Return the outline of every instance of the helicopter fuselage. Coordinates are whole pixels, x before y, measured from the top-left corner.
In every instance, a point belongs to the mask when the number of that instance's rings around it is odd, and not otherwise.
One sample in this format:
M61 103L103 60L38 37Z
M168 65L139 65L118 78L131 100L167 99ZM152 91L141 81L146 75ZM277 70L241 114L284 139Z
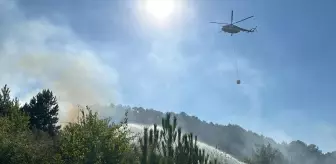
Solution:
M240 27L230 24L228 25L222 26L222 31L233 34L238 33L241 31L242 31Z

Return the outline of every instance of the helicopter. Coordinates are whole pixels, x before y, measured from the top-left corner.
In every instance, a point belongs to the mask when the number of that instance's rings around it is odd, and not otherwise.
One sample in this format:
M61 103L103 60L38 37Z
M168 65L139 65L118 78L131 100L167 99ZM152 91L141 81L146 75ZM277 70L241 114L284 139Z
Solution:
M246 29L239 27L234 24L236 24L240 22L244 21L253 17L255 16L251 16L243 19L239 21L233 23L233 9L231 12L231 23L225 23L215 22L211 22L209 23L222 24L226 24L223 26L222 27L220 32L224 31L222 32L230 33L232 37L233 33L234 34L238 33L242 31L242 32L246 32L248 33L253 32L255 31L257 27L250 29Z

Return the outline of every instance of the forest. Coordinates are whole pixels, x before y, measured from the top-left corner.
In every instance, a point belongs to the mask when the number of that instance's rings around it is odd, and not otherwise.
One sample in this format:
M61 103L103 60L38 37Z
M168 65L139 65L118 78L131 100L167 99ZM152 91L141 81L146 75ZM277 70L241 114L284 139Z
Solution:
M131 107L119 105L112 105L108 108L118 108L123 113L123 117L114 117L103 118L89 106L80 109L81 113L76 121L59 125L59 106L56 97L51 90L45 89L35 95L26 104L20 104L18 98L11 98L10 87L6 85L0 91L0 163L13 164L98 164L180 164L223 164L227 162L210 157L208 152L197 144L198 140L202 141L232 155L236 158L249 164L336 164L336 152L324 153L314 144L307 144L301 141L294 141L290 143L277 143L271 139L246 130L237 125L232 124L226 125L220 125L203 121L194 116L189 116L185 113L164 113L150 109L145 109L141 107ZM151 128L144 127L142 135L137 135L130 130L129 123L133 123L150 125Z

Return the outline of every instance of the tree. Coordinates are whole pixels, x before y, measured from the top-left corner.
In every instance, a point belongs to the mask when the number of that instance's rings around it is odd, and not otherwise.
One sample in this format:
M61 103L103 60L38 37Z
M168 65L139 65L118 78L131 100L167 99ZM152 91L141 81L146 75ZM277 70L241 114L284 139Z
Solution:
M93 113L87 106L87 114L84 114L84 110L81 110L82 115L78 122L69 124L64 127L60 132L60 140L59 151L63 162L68 163L76 163L99 164L110 163L121 164L136 163L137 159L135 154L134 156L133 148L131 144L132 136L130 136L127 126L127 122L122 122L119 124L111 123L109 118L100 120L97 113Z
M6 163L11 164L20 163L24 164L45 163L56 164L54 156L55 151L53 149L53 142L48 138L41 137L37 140L29 128L29 117L19 110L18 105L17 108L13 108L9 115L0 117L0 163Z
M284 157L282 153L279 150L272 148L270 144L266 144L268 145L263 145L259 148L256 151L252 158L248 158L244 160L245 163L250 164L287 164L288 162Z
M61 127L55 124L58 122L58 114L59 108L56 97L52 95L54 94L48 89L38 93L38 94L31 99L29 104L26 103L21 109L23 111L29 115L27 116L30 116L29 122L30 120L30 128L32 129L37 128L35 129L41 130L48 133L53 136L59 131L60 128Z
M9 115L13 108L14 108L19 106L18 99L11 99L10 94L10 89L9 89L6 84L1 90L0 97L0 117Z
M171 114L167 113L165 118L162 118L162 130L158 130L156 123L153 129L144 128L144 132L143 137L139 140L141 149L141 164L206 164L217 163L217 161L209 162L209 156L204 149L199 148L197 144L197 136L194 136L192 133L182 134L182 129L177 127L177 121L176 117L173 118L173 122L171 124Z

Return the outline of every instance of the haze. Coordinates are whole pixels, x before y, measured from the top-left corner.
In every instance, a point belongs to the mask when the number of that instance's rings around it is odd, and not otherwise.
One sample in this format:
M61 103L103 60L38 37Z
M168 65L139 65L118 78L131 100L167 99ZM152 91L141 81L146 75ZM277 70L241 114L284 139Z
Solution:
M336 89L333 85L336 81L333 75L336 59L334 55L335 31L336 25L333 20L335 2L330 0L322 1L292 1L288 0L276 1L209 1L191 0L179 1L163 4L149 4L132 1L113 0L109 1L75 1L61 0L55 1L33 0L0 0L0 85L7 84L20 99L26 101L43 88L51 88L59 98L61 106L61 119L66 121L71 109L70 104L107 104L112 103L146 107L162 111L186 112L203 120L224 124L232 123L273 138L279 142L299 139L307 143L313 143L319 146L323 152L336 150L336 141L335 114L334 110ZM238 24L243 27L250 28L258 26L258 33L241 33L232 36L219 32L220 26L207 23L211 21L220 21L229 22L231 9L234 11L234 19L238 20L251 15L256 17ZM237 67L242 84L237 86ZM238 67L234 64L238 61Z

